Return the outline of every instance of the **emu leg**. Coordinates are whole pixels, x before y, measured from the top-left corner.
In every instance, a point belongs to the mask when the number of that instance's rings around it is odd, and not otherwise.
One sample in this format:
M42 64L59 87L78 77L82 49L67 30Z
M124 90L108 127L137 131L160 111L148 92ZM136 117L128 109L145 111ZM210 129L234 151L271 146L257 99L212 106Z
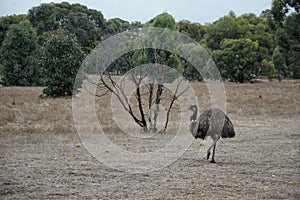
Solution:
M213 152L213 156L212 160L214 160L215 149L216 143L220 138L220 136L219 136L215 139L214 140L214 141L212 145L211 145L207 151L207 161L209 159L211 152L211 148L214 147Z
M211 153L211 149L214 145L216 143L213 143L209 148L207 151L207 161L209 158Z
M210 151L208 151L207 154L207 161L209 159L210 155Z
M215 163L214 156L215 154L216 142L213 149L213 151L211 163Z

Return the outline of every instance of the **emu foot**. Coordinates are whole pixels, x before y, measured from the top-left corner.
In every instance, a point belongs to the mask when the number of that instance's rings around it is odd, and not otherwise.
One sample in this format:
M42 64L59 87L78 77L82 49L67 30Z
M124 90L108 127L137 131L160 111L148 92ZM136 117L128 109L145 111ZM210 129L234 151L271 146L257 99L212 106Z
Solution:
M211 160L210 163L217 163L213 160Z
M207 160L208 160L210 156L210 152L208 152L207 155Z

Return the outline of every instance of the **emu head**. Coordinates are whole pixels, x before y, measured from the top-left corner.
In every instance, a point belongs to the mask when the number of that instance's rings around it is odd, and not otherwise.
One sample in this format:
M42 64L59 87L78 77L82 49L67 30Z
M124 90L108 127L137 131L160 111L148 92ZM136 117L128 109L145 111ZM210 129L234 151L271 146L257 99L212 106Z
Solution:
M191 117L190 118L191 123L192 122L196 121L197 117L197 113L198 109L196 105L191 105L188 109L189 111L190 109L193 113Z
M188 110L197 111L197 106L195 105L190 105L188 109Z

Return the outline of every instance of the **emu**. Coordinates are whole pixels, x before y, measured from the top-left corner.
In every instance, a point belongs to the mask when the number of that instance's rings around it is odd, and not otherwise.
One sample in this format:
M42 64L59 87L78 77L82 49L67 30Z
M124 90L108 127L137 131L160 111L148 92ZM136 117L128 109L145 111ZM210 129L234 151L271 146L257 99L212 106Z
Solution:
M212 108L206 111L197 119L197 112L198 110L196 105L190 105L189 110L193 111L193 113L190 118L190 131L195 138L199 138L204 139L209 136L213 139L213 143L212 144L207 151L207 160L209 159L211 152L211 148L213 148L213 152L212 156L211 163L215 163L214 157L215 153L216 145L217 141L222 137L223 138L231 138L235 136L235 133L234 128L232 123L228 117L224 112L219 109L215 108Z

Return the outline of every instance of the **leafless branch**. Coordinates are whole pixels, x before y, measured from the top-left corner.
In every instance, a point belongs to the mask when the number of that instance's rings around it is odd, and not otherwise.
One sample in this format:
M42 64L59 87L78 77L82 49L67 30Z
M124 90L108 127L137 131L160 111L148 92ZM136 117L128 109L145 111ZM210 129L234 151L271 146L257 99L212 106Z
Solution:
M167 113L165 124L163 131L164 133L166 130L168 125L170 112L172 108L175 101L189 89L189 87L187 87L182 91L178 94L177 95L180 86L181 84L184 80L183 78L180 78L176 86L176 88L174 94L173 94L171 102L168 108Z

